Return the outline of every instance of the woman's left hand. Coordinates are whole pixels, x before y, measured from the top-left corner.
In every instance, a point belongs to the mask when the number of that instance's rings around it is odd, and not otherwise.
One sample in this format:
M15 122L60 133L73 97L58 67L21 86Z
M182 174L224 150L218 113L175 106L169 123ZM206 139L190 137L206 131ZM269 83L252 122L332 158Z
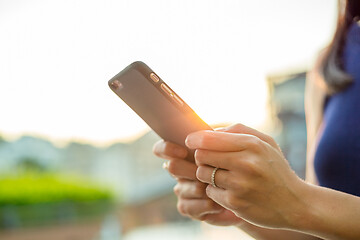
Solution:
M195 156L197 166L197 178L201 181L208 184L206 191L207 195L221 206L232 211L236 215L252 223L263 227L276 228L291 229L296 225L296 221L301 221L301 211L303 211L305 206L302 200L302 188L305 184L291 169L289 165L275 141L270 137L264 134L240 124L238 124L220 131L201 131L190 134L186 140L186 145L192 149L196 149ZM216 187L212 186L211 177L215 167L220 168L216 171L215 178Z

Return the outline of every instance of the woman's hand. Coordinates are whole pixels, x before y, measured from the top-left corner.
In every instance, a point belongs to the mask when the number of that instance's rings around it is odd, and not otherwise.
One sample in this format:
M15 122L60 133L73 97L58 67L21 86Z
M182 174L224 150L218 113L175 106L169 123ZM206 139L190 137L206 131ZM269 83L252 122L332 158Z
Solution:
M203 183L197 180L196 176L197 166L192 162L185 160L187 153L186 149L178 145L161 140L154 145L153 152L158 156L167 160L164 164L164 168L168 170L169 172L178 182L174 188L174 191L178 198L178 202L177 207L179 212L183 215L215 225L237 225L242 222L242 219L238 217L232 212L222 207L209 198L206 194L205 190L208 184Z
M190 134L186 140L186 145L192 149L196 149L195 155L196 163L198 166L196 174L197 178L204 183L209 184L206 188L206 195L223 207L231 211L237 216L259 226L274 228L284 228L291 229L299 217L301 212L304 207L301 198L301 186L305 184L299 179L289 166L277 144L272 138L255 130L240 124L238 124L221 131L201 131ZM219 168L216 172L215 177L216 187L211 186L211 176L215 167ZM191 169L196 169L193 165Z

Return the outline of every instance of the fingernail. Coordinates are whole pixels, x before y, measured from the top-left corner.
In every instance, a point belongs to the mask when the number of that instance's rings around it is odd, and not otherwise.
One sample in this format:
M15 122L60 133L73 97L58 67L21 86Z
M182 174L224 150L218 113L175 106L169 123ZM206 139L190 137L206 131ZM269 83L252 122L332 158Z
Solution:
M191 148L191 145L196 138L197 137L193 134L189 134L185 140L186 147L187 146Z

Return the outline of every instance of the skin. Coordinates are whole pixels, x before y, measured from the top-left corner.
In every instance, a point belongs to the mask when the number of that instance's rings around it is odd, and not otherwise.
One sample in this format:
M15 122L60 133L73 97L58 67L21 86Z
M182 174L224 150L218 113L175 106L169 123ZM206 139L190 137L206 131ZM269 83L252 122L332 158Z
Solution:
M186 140L186 145L191 149L196 149L195 156L196 164L184 160L187 151L176 145L161 141L154 146L155 154L170 160L164 167L179 181L174 190L179 199L178 209L181 214L216 225L233 225L243 229L258 239L315 239L319 237L326 239L360 239L360 230L358 224L360 220L360 198L347 194L309 184L303 181L291 170L280 149L272 138L255 130L240 124L218 131L201 131L190 134ZM215 173L217 187L211 186L211 175L214 167L221 168Z
M206 189L209 188L208 184L201 182L195 176L203 170L198 170L198 166L194 163L185 160L187 153L186 149L169 142L164 142L162 140L155 144L153 150L156 155L160 157L169 160L162 165L178 181L177 185L174 187L174 191L178 198L178 202L177 206L178 210L182 215L211 224L219 226L236 226L247 232L255 238L258 239L275 239L279 240L284 239L319 239L314 237L291 231L283 230L277 230L260 227L250 223L235 215L235 213L212 200L206 193ZM236 131L234 132L242 131L247 134L256 133L260 133L249 128L239 128L243 125L236 125L228 129L217 130L219 131L226 132ZM261 134L262 138L270 140L270 137ZM218 175L216 175L216 181L218 182Z
M182 215L211 224L221 226L236 226L255 238L261 240L289 240L340 239L360 239L360 198L347 194L318 186L313 163L317 140L322 130L322 112L326 91L316 70L321 59L321 54L312 71L308 74L305 93L305 107L308 145L306 173L306 181L300 180L290 168L281 151L273 139L269 136L240 124L223 129L219 129L214 132L205 131L194 133L188 136L186 143L189 148L196 149L195 163L185 160L187 149L169 142L160 141L154 145L154 153L161 158L168 160L163 167L179 182L173 189L178 198L177 208ZM221 168L216 172L215 181L219 188L211 187L211 175L215 166Z

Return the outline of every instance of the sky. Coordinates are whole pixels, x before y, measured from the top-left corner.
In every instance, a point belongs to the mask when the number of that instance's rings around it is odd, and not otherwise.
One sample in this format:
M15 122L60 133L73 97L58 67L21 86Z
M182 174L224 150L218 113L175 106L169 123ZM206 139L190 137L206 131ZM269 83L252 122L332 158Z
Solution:
M0 0L0 135L8 139L15 139L23 134L39 136L58 142L79 141L102 145L118 141L127 141L149 130L146 124L108 88L107 81L133 61L143 60L194 109L203 120L210 124L240 122L257 128L265 124L268 114L268 98L266 76L279 73L305 70L310 67L318 51L327 44L334 30L336 11L336 0L260 0L256 1L238 0L79 0Z

